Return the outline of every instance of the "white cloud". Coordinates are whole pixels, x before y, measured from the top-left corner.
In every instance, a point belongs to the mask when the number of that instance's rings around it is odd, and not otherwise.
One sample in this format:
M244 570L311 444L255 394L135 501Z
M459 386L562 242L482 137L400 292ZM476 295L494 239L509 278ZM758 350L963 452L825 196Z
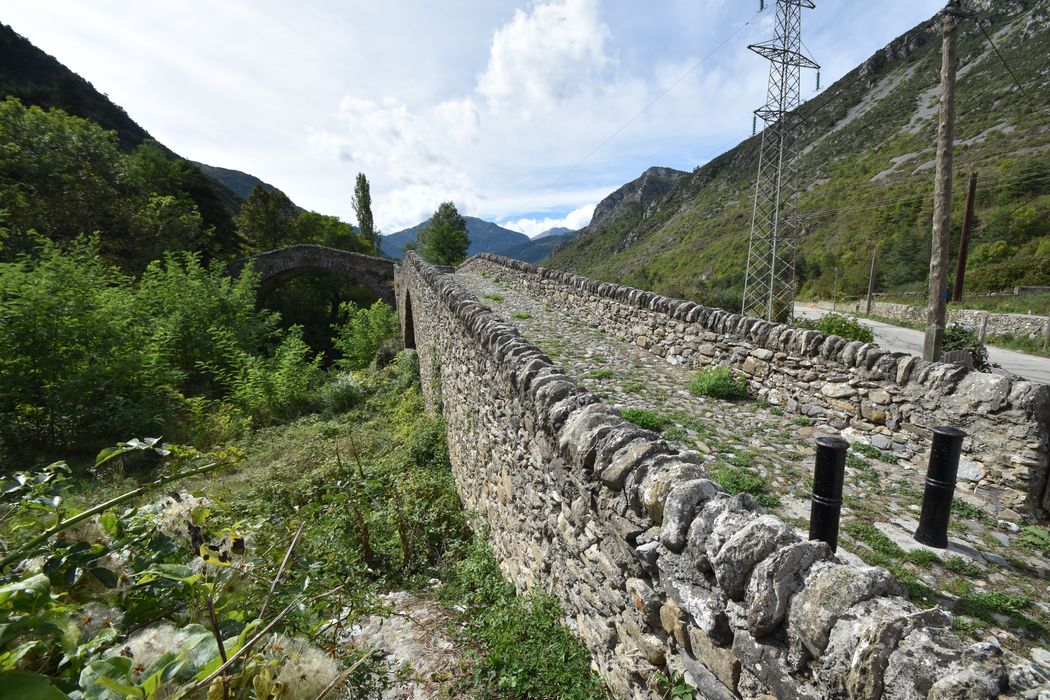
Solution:
M596 203L591 203L580 207L559 218L546 217L541 219L533 218L521 218L499 223L503 227L526 234L531 238L553 228L562 227L577 230L585 226L590 222Z
M493 35L487 68L478 78L477 90L487 101L491 108L497 111L548 109L560 101L590 92L610 60L604 48L611 31L599 18L597 0L554 0L533 5L529 11L516 10L513 19Z
M768 65L745 46L771 37L770 10L681 79L698 61L754 16L756 7L725 0L673 0L651 3L567 0L446 0L440 3L377 3L370 0L314 0L306 6L266 0L186 0L175 5L121 0L5 0L4 21L107 93L158 140L188 158L249 172L285 190L299 205L354 220L349 196L358 171L370 178L376 223L388 232L420 222L443 201L454 200L465 214L518 223L529 230L565 222L654 164L689 170L750 134L751 112L764 99ZM825 86L901 32L933 14L944 0L888 0L877 4L825 3L805 14L806 43L823 65ZM639 116L639 112L675 82L675 87Z

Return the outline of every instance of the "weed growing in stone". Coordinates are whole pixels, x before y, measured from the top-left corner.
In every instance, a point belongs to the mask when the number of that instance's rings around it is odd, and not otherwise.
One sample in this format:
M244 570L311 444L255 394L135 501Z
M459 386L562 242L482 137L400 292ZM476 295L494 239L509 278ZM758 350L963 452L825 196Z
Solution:
M994 524L994 519L980 508L958 498L956 498L952 501L951 510L952 514L959 517L972 519L987 524Z
M531 319L532 315L526 311L513 312L512 317L515 319L524 320Z
M724 365L718 365L705 368L697 372L687 386L688 390L695 395L726 400L740 400L748 397L747 380L744 376Z
M725 465L711 473L711 479L720 485L730 494L749 493L754 496L759 503L768 508L774 508L780 505L780 497L771 491L768 481L757 471L750 468L731 465Z
M646 387L645 383L638 381L631 381L623 384L621 388L624 393L637 394L642 393Z
M796 425L802 427L809 427L815 424L812 419L805 417L796 417L791 421Z
M503 302L504 298L502 295L494 293L485 294L482 298L488 300L496 302Z
M1045 527L1034 525L1029 525L1022 528L1018 540L1021 547L1027 549L1040 552L1045 556L1050 557L1050 531Z
M851 445L851 450L868 457L892 464L895 464L897 460L894 456L879 449L869 444L857 442Z
M621 416L625 419L645 429L659 432L672 422L668 417L643 409L621 409Z
M614 374L611 370L605 369L597 369L589 372L586 376L590 378L600 380L604 379L608 379L614 376Z
M963 557L952 555L947 558L943 564L944 568L950 572L972 577L981 574L981 568L970 560Z

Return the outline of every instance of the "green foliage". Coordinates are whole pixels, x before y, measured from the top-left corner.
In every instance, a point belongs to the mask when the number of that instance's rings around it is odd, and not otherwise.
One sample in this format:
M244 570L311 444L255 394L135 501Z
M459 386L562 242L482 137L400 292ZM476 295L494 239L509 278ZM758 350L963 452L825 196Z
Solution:
M868 545L874 552L890 557L899 557L904 555L904 551L884 534L872 525L858 520L847 522L843 530L856 539Z
M0 211L5 211L11 239L21 239L33 231L55 242L67 242L82 234L101 233L101 250L106 257L128 271L139 271L150 261L166 251L206 250L211 253L227 252L231 247L232 223L225 204L217 199L213 184L194 166L170 155L153 142L144 142L129 153L121 153L115 133L63 112L23 106L17 99L10 98L0 103L0 187ZM7 260L30 249L7 244L4 255Z
M978 342L978 334L976 330L969 329L958 324L951 324L945 328L942 343L942 351L947 352L957 350L968 350L973 358L975 368L980 371L991 371L992 365L988 357L987 349Z
M748 397L747 378L725 365L717 365L705 368L697 372L687 386L688 390L695 395L727 400L740 400Z
M333 343L342 357L336 362L336 366L344 370L362 369L372 362L382 344L395 338L399 332L399 323L397 315L389 305L381 301L376 301L370 308L363 308L348 304L342 308L347 320L341 324L332 327L335 332Z
M759 503L768 508L774 508L780 505L780 497L771 489L767 480L757 471L749 467L734 465L727 465L719 468L711 474L711 478L725 489L729 494L749 493L757 499Z
M470 243L466 223L452 202L444 202L438 208L427 226L417 235L418 249L423 258L429 262L439 265L455 265L465 260Z
M355 182L355 187L352 197L352 205L358 220L358 226L360 235L363 240L369 243L374 254L379 254L380 248L380 232L375 228L371 208L370 186L364 173L358 173Z
M893 455L883 451L869 444L857 442L852 444L850 448L851 450L868 457L874 459L891 464L895 464L897 460Z
M500 302L504 301L504 297L502 295L495 293L484 294L482 298L488 300L496 302Z
M611 378L615 375L612 370L607 369L599 369L588 372L587 377L598 380Z
M238 234L247 241L252 249L258 251L269 251L285 246L294 241L293 235L296 213L294 205L284 193L278 190L269 190L260 185L256 185L242 207L235 219Z
M471 675L460 682L460 692L473 697L514 698L564 698L568 699L605 698L607 694L591 672L589 656L584 648L561 623L564 613L551 596L538 592L522 597L515 596L513 587L502 578L498 564L488 546L479 538L468 548L464 559L453 566L442 592L444 599L466 606L462 618L464 641L469 648L468 657L473 663Z
M532 318L532 315L528 312L523 311L519 311L512 314L512 318L522 320L526 320Z
M829 336L834 335L849 340L860 341L866 343L874 343L874 335L871 329L867 326L853 318L837 314L832 313L822 316L819 320L798 324L803 327L811 328Z
M981 574L981 568L969 559L953 555L947 558L943 563L945 569L951 572L967 576L975 576Z
M645 429L660 432L672 422L670 418L644 409L622 409L620 412L623 418Z
M1037 525L1027 525L1021 528L1019 541L1022 546L1036 552L1040 553L1044 556L1050 557L1050 529Z
M150 265L137 283L101 259L96 241L77 240L64 250L49 241L37 239L38 253L0 264L0 361L0 442L7 453L40 449L58 452L72 450L90 436L115 441L121 432L188 434L222 440L243 427L242 420L253 416L265 422L295 414L307 405L306 397L321 379L317 359L310 357L296 331L278 334L274 315L255 310L255 282L250 273L231 280L219 264L207 270L193 254L172 255Z

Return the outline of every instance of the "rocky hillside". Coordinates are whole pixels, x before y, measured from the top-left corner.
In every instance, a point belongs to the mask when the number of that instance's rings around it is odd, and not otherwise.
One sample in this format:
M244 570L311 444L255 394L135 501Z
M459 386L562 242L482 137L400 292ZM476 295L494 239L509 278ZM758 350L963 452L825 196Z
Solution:
M800 109L806 118L808 143L803 153L803 189L799 207L804 220L797 264L802 295L829 295L836 286L847 295L865 291L873 248L878 247L877 290L923 289L928 268L940 55L940 19L934 17L894 40ZM968 172L978 171L977 224L966 282L969 289L993 289L1019 284L1050 284L1050 113L1045 98L1050 75L1045 59L1050 52L1050 0L975 3L975 18L965 21L961 30L954 191L956 231L961 224ZM738 305L746 261L760 134L686 175L654 167L604 200L581 235L547 260L549 266L733 308ZM979 27L986 29L1024 89L1020 91Z

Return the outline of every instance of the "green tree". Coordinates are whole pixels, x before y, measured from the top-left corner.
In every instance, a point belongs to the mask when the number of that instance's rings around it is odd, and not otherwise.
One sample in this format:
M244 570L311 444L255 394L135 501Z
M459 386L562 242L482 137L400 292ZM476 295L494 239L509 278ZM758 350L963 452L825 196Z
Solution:
M438 208L427 227L420 232L418 238L418 249L424 259L434 264L443 265L454 265L464 261L470 243L465 220L458 212L453 202L444 202Z
M256 185L243 205L235 219L238 232L253 250L273 250L289 244L294 241L294 226L296 218L296 210L294 205L284 193L278 190L268 190L260 185Z
M379 232L375 229L371 207L370 186L364 173L358 173L352 198L352 204L358 221L359 235L366 241L370 243L375 253L378 254L380 250Z
M294 224L295 240L301 242L307 242L353 252L372 253L372 242L356 233L351 225L342 221L336 217L308 211L304 211L298 215Z

